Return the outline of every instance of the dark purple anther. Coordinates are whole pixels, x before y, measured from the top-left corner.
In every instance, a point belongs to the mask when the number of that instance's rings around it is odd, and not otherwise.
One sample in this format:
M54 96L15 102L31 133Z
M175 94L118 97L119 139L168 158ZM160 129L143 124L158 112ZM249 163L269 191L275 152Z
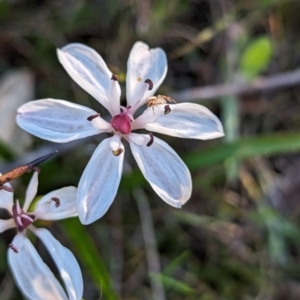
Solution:
M0 190L4 190L8 192L13 192L13 188L9 186L4 185L0 185Z
M164 108L164 115L166 115L170 113L171 111L171 109L169 105L165 105Z
M51 200L55 202L55 207L59 207L61 202L60 203L60 199L56 197L52 197Z
M98 113L93 115L92 115L87 118L88 121L91 121L96 118L100 116L100 114Z
M148 147L152 145L154 141L154 137L152 133L153 132L149 132L150 139L148 143L146 144Z
M111 79L111 80L116 81L118 81L118 75L112 74Z
M148 89L149 91L153 89L153 83L150 79L146 79L148 80L145 80L145 83L149 84L149 88Z
M18 250L16 246L11 243L10 245L9 243L9 248L10 248L16 253L18 253Z

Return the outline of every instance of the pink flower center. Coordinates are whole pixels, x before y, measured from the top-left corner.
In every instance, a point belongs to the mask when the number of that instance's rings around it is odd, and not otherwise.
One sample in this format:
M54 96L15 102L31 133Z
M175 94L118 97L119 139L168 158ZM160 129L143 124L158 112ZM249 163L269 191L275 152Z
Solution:
M120 108L123 110L122 113L119 114L113 117L110 122L112 126L116 132L120 132L122 134L129 134L131 131L131 123L133 120L133 118L130 112L130 106L126 107L128 108L122 107Z
M17 200L17 203L13 205L12 209L13 217L14 220L16 224L16 226L19 232L21 232L34 222L35 218L35 215L26 213L21 209L19 204Z

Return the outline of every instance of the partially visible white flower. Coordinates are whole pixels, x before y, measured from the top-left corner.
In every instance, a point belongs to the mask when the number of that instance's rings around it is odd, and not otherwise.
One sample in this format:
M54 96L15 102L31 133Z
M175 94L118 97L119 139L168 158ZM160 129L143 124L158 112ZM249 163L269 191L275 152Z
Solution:
M35 94L34 76L32 72L26 69L12 69L0 76L0 109L1 113L0 124L0 128L6 128L0 131L0 140L3 142L20 155L24 153L28 149L32 142L32 137L28 134L23 132L17 125L14 119L15 113L19 106L27 102L33 98Z
M111 138L106 139L98 146L83 173L78 186L77 205L80 220L83 224L88 224L103 216L110 206L117 192L123 168L124 148L121 139L123 138L129 142L133 155L143 174L154 190L164 201L175 207L180 207L190 198L192 187L191 175L186 166L174 150L163 141L153 136L152 131L178 137L200 139L210 139L223 136L223 128L217 117L205 107L192 103L171 104L165 105L158 104L148 108L134 120L134 113L152 97L165 77L167 70L167 60L164 52L161 48L150 49L145 43L137 42L131 51L128 62L126 86L127 107L120 107L120 96L121 92L117 77L110 72L102 58L93 49L81 44L70 44L57 51L59 60L72 78L84 89L102 104L110 113L112 117L109 123L100 117L96 111L83 106L62 100L46 99L30 102L20 107L18 111L17 120L19 126L38 137L55 142L65 142L105 132L114 134ZM145 129L150 131L149 135L133 133L136 129Z
M0 190L0 207L8 210L12 217L7 220L0 220L0 232L16 227L17 233L8 250L8 259L10 267L17 284L25 297L28 299L41 300L57 300L64 299L81 300L83 293L83 281L81 271L77 261L71 251L66 248L57 240L52 235L47 229L33 227L32 223L39 219L46 220L57 220L77 216L75 203L76 195L76 188L71 186L59 189L49 193L41 198L37 203L34 210L29 212L28 209L37 192L38 180L38 174L36 171L31 180L27 189L25 201L23 208L20 207L18 199L13 204L13 193L4 190ZM61 277L64 283L67 295L61 285L52 272L39 255L26 235L27 230L31 231L41 240L52 257L57 267ZM10 183L5 183L6 187L10 187Z

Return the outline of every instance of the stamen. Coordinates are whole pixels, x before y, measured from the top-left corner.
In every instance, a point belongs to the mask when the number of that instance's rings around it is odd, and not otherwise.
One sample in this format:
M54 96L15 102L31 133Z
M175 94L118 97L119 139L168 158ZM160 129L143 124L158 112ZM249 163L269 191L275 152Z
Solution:
M127 114L130 119L131 122L134 122L135 121L133 115L132 114L128 112Z
M51 200L55 202L55 207L59 207L61 202L60 203L60 199L56 197L52 197Z
M100 116L100 113L99 113L92 115L87 118L88 121L91 121L96 118Z
M120 148L116 150L113 150L112 152L114 156L118 156L124 152L125 151L121 148Z
M127 107L121 106L120 107L121 111L123 112L127 112Z
M166 115L170 113L171 111L171 109L169 105L165 105L164 108L164 115Z
M153 83L150 79L146 79L148 80L145 80L145 83L149 84L148 91L149 89L149 91L153 89Z
M116 81L118 81L118 75L112 74L111 79L111 80Z
M23 226L22 220L20 216L16 216L17 223L16 221L18 228L24 227Z
M122 112L121 114L125 114L124 113L129 117L132 122L134 121L134 118L131 112L130 113L130 109L133 107L129 105L130 106L125 107L123 106L119 106Z
M0 185L0 190L4 190L8 192L13 192L14 191L13 188L5 185Z
M19 252L17 247L13 244L11 244L13 243L9 244L9 248L10 248L16 253L18 253Z
M34 219L34 215L33 218L30 218L32 217L26 214L22 214L22 218L29 221L31 223L33 223Z
M33 213L26 213L27 216L31 218L30 219L32 220L33 223L34 221L36 218L36 217ZM23 215L22 214L22 216L23 216Z
M16 200L16 202L15 209L17 214L21 214L22 212L20 205L19 200Z
M17 228L19 232L23 232L27 227L33 223L35 219L35 215L33 214L26 213L21 209L18 199L15 204L12 207L12 212L13 218L15 222Z
M154 141L154 137L152 133L153 132L149 132L150 139L148 143L146 144L147 146L148 147L152 145Z

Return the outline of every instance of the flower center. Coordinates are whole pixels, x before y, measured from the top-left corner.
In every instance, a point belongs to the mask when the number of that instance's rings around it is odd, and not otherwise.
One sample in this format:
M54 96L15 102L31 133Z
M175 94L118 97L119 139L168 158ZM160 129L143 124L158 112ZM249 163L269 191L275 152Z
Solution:
M126 108L121 106L122 111L123 112L113 117L110 122L112 126L116 132L120 132L122 134L129 134L131 131L131 122L133 121L133 117L131 113L130 112L131 106L129 106Z
M17 229L19 232L23 232L27 227L33 223L35 219L35 215L24 212L20 207L18 200L17 200L16 204L14 204L12 208L13 218L15 222Z

